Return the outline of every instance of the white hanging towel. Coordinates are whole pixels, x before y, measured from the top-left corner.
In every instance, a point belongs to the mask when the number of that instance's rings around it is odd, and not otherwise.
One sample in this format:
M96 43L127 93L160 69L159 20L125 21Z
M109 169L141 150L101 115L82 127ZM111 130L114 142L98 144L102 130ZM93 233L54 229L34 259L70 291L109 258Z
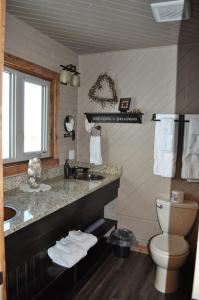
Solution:
M87 251L83 248L78 245L78 244L74 242L70 239L65 238L65 244L62 244L61 241L56 242L56 245L48 249L48 253L49 257L53 260L53 262L57 264L67 268L71 268L73 266L78 262L84 257L87 255Z
M189 121L190 122L185 122L184 133L183 153L182 156L182 165L181 176L183 179L187 179L187 181L194 182L199 182L199 115L193 114L186 114L184 119Z
M96 165L101 165L102 163L101 146L101 137L99 136L91 136L90 139L90 163L92 163Z
M155 128L154 151L154 170L153 168L154 175L158 175L164 177L171 178L175 176L176 168L177 149L178 137L178 123L173 121L179 118L179 115L175 114L156 114L156 119L161 120L155 122Z

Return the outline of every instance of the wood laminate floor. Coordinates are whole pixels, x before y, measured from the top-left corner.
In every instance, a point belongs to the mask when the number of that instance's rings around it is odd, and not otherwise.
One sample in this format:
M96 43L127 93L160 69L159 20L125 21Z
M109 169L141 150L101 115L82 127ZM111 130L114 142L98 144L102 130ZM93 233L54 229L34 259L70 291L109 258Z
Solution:
M117 258L112 255L108 258L93 276L82 289L70 298L70 300L191 300L191 277L187 271L182 272L181 284L178 292L173 294L167 295L161 294L154 288L153 284L155 272L155 266L148 255L132 252L129 258L125 259L121 259Z

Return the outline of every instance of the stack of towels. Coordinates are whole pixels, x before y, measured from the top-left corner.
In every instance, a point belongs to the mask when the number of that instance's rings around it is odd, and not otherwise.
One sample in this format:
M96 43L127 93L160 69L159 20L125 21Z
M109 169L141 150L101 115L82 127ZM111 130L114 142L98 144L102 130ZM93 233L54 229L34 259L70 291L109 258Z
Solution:
M93 246L97 243L97 239L94 235L87 233L86 233L79 230L77 231L70 231L68 235L64 238L63 238L59 241L57 241L55 245L48 249L48 254L52 261L57 264L67 268L71 268L72 267L84 257L87 255L87 251Z

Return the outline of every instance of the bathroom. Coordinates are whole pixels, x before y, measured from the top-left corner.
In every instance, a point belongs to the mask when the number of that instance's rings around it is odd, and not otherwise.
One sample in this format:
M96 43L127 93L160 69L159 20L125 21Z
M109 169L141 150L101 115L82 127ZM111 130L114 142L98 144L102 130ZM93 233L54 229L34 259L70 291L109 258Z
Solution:
M199 5L196 0L190 1L191 12L187 20L167 22L156 22L150 3L163 1L109 0L49 0L43 1L7 0L5 10L5 2L1 1L1 21L5 12L5 38L1 22L1 42L5 55L0 54L6 68L21 70L33 76L37 71L41 80L58 80L53 89L58 91L54 107L51 111L51 160L46 153L42 159L42 179L46 185L52 185L50 192L54 197L47 209L42 202L46 192L32 193L19 192L20 185L27 184L28 159L1 163L1 231L0 266L3 276L1 291L1 299L88 299L93 300L108 299L199 299L197 271L199 261L195 259L197 250L198 216L186 239L189 244L189 255L182 269L178 290L173 292L161 292L154 287L156 265L152 259L149 247L152 237L162 233L157 214L156 199L170 200L171 191L176 190L184 192L186 200L199 203L199 184L182 179L181 173L186 122L186 115L199 114L198 94L199 90L199 48L198 35ZM41 295L38 290L42 290L42 286L29 294L19 294L24 277L24 286L31 284L32 276L25 276L26 268L31 269L32 262L23 266L22 262L43 249L51 246L70 230L84 229L97 220L104 217L117 223L118 228L125 228L134 233L134 241L128 258L116 258L112 252L96 265L91 275L83 279L78 287L73 288L73 294L59 296L66 280L66 291L71 284L72 278L80 276L76 267L69 268L65 278L63 274L52 284L53 288ZM154 174L154 157L155 131L159 123L158 114L175 116L181 121L174 124L178 132L177 160L174 164L176 171L170 177ZM63 167L67 158L74 165L104 172L107 185L103 184L99 190L96 186L100 181L77 181L81 187L80 196L85 198L85 203L73 202L74 206L66 206L65 210L55 211L59 190L71 181L64 178ZM41 201L32 201L30 211L23 211L27 224L24 228L20 227L16 218L8 224L12 226L8 235L4 233L5 227L3 223L3 203L15 198L15 194L31 197L41 197ZM100 128L85 129L86 113L119 113L120 98L131 98L129 111L135 111L137 115L135 122L95 122ZM107 103L98 101L89 97L91 89L101 74L107 74L114 84L111 92L116 93L118 101ZM80 81L80 87L60 83L61 66L72 65L76 67ZM89 147L91 136L100 137L101 147L102 167L90 165ZM81 262L82 274L89 265L87 257L92 261L105 252L106 245L102 243L93 247ZM113 96L104 85L104 92L98 85L97 98L109 98ZM68 121L67 116L71 116L74 123L74 133L66 132ZM64 195L62 201L75 193L77 186L71 186L68 194ZM38 210L45 212L32 223L31 214L39 214ZM57 183L55 191L52 182L61 176L63 181L62 185ZM82 194L89 184L92 194ZM17 290L10 283L18 280ZM113 181L108 181L109 176L115 176ZM17 136L23 134L16 128ZM17 201L13 200L13 206L17 207ZM12 271L12 265L20 266ZM45 279L53 276L52 271ZM38 267L38 276L42 268ZM186 6L188 1L181 1Z

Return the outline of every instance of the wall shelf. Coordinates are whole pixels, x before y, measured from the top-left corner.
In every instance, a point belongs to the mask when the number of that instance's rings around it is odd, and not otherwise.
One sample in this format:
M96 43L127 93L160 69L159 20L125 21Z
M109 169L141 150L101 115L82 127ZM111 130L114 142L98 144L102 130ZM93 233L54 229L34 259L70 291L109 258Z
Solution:
M138 114L130 113L118 113L102 112L98 112L96 113L85 113L89 123L93 122L94 123L137 123L142 124L142 116L145 114L141 113L136 113Z

